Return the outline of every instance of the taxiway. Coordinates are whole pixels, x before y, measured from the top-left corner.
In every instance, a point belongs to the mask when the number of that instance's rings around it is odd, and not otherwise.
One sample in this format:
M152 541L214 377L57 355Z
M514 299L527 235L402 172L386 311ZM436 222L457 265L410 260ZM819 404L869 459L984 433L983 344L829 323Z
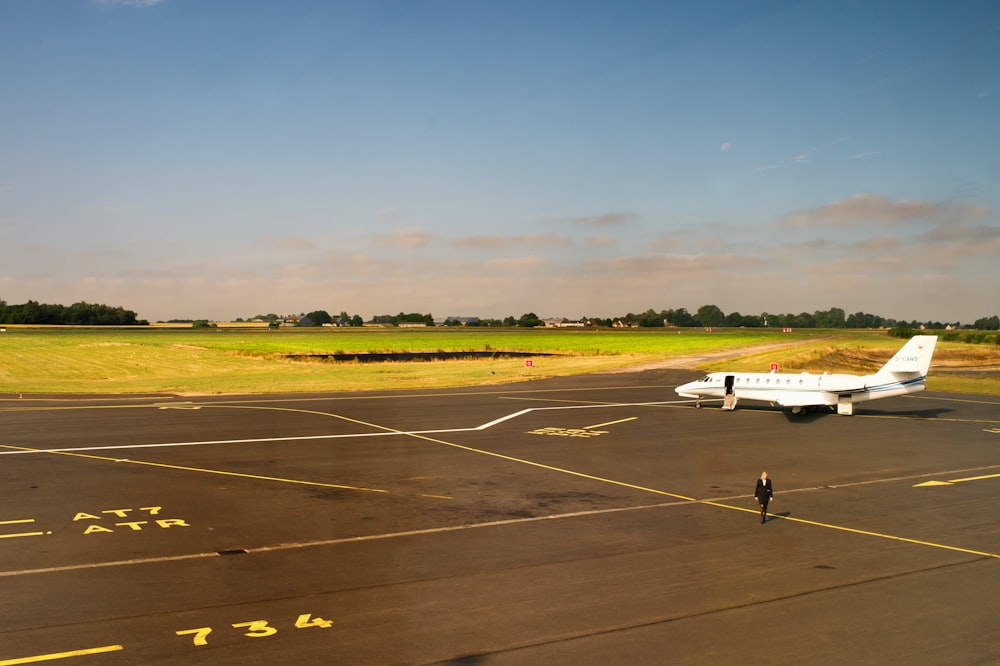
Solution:
M1000 661L1000 402L996 398L928 392L861 405L853 417L822 414L794 417L781 410L749 406L730 412L677 399L672 389L692 372L661 371L556 379L499 387L396 393L179 398L0 399L0 666L48 660L70 664L198 663L403 664L450 663L845 663L968 664ZM774 516L761 526L751 494L762 469L775 481Z

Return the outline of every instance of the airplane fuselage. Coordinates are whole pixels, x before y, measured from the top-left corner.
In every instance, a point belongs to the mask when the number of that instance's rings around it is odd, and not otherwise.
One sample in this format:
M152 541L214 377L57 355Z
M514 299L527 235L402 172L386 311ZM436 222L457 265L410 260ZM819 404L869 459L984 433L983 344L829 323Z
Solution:
M731 393L737 401L742 399L767 402L792 407L825 406L838 406L848 401L853 404L873 399L890 397L921 391L925 386L925 378L921 377L900 381L890 378L881 378L875 375L824 374L801 373L797 374L777 373L737 373L715 372L707 375L701 379L679 386L676 390L679 395L696 399L711 398L725 399Z
M924 389L926 376L937 340L936 336L920 336L912 337L877 373L865 375L831 373L813 374L806 372L795 374L782 373L712 372L699 379L676 387L679 396L697 399L699 407L702 398L722 398L724 409L734 409L738 401L743 399L767 402L791 408L796 413L807 407L818 406L835 406L839 414L852 414L854 404L866 401L917 392Z

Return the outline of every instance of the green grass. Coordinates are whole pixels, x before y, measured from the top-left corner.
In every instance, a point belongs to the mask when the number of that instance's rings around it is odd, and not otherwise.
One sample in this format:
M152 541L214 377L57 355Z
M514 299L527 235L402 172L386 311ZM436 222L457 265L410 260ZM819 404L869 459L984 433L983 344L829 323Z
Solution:
M828 348L856 345L878 345L889 351L902 343L881 333L806 331L784 334L770 330L740 329L717 331L654 329L609 330L415 329L284 329L276 331L240 327L212 329L110 328L39 328L7 326L7 333L0 333L0 394L125 394L170 393L184 394L297 392L426 388L498 384L544 377L606 371L661 361L668 358L775 344L808 344L726 363L732 369L739 363L766 370L771 361L785 363L822 362ZM287 358L289 354L418 351L513 351L559 355L535 357L530 367L523 358L400 363L337 363ZM804 355L809 349L817 350L810 361Z

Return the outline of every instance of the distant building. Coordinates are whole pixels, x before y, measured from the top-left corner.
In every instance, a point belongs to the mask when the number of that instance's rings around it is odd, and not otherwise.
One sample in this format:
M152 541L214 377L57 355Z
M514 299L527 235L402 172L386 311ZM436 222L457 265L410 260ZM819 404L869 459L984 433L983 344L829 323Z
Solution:
M563 318L543 318L542 321L546 328L584 328L586 324L580 321L570 321Z

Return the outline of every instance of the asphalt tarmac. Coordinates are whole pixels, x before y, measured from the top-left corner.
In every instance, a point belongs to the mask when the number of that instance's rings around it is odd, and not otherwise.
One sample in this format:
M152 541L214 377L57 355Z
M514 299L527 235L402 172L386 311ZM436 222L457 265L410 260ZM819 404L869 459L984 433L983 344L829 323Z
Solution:
M855 416L816 413L795 417L782 410L742 403L733 413L679 399L672 389L698 372L658 371L547 380L499 387L395 393L184 398L153 396L118 399L1 399L0 410L0 666L44 661L77 665L181 663L218 664L570 664L649 663L690 664L982 664L1000 661L1000 398L928 392L858 405ZM774 481L773 513L763 525L752 497L755 480L764 469Z

